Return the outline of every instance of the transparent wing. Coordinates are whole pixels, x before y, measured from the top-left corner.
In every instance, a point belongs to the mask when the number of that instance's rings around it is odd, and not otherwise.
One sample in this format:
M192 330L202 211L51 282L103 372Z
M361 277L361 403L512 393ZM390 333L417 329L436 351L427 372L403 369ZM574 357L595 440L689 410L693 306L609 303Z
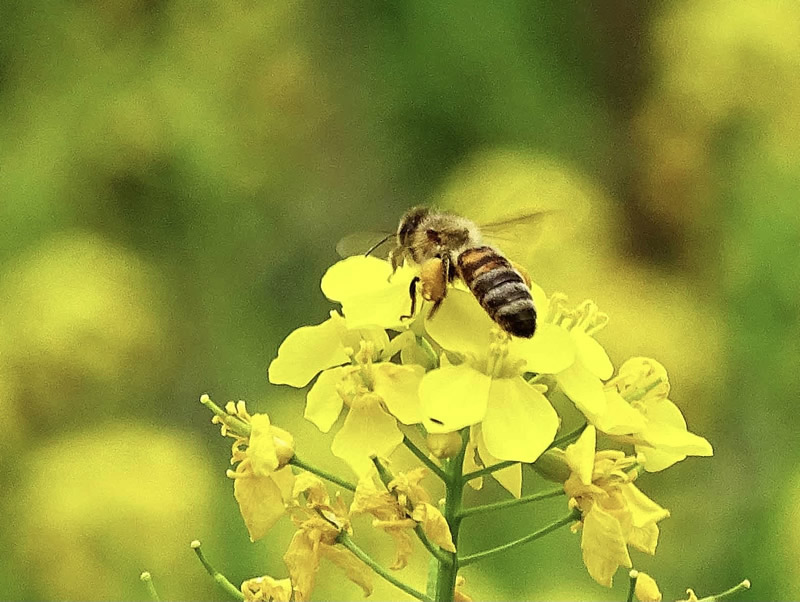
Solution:
M479 225L481 233L486 242L498 244L501 248L525 246L529 246L537 240L545 223L555 212L551 210L537 210Z
M367 254L384 259L388 258L389 253L392 249L395 233L386 231L358 231L350 234L344 237L337 243L336 248L337 253L342 257L347 257L355 255L363 255Z

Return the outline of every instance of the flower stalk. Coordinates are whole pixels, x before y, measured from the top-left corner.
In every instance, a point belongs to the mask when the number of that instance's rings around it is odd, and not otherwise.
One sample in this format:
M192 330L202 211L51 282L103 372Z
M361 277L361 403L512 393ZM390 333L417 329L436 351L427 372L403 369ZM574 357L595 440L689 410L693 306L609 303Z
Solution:
M462 519L466 517L525 504L564 495L563 487L558 487L547 491L539 492L518 498L514 498L493 503L461 509L459 516Z
M190 545L196 554L198 558L208 573L214 580L220 588L233 598L237 600L244 600L244 596L241 591L234 586L224 575L216 570L206 559L201 549L201 542L198 540L193 540Z
M356 556L360 560L370 567L373 571L385 580L418 600L425 602L434 602L434 600L427 595L415 589L396 578L367 554L364 550L359 547L346 532L342 531L337 538L337 542L341 544Z
M518 539L494 548L462 557L458 559L459 566L464 567L494 555L517 547L540 538L556 530L561 527L580 519L580 512L575 510L569 514L540 529Z
M153 602L160 602L161 599L154 585L150 572L146 571L140 575L140 580L144 583L150 597Z

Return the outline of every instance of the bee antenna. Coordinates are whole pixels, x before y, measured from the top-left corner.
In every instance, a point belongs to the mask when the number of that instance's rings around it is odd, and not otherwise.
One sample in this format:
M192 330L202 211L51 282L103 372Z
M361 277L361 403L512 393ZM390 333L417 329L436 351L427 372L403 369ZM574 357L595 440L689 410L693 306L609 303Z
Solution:
M376 249L388 241L395 234L392 233L388 234L378 242L368 249L364 254L364 256L368 256L373 253Z

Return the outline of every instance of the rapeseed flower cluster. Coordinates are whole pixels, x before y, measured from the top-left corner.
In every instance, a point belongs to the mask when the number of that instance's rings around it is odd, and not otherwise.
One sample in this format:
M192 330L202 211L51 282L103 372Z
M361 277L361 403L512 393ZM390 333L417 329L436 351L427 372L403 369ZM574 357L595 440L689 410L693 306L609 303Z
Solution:
M680 409L669 399L670 387L665 368L651 358L635 357L616 367L597 338L610 319L590 300L572 306L560 292L549 295L533 282L530 288L538 314L536 333L529 339L512 337L495 323L462 282L451 283L435 314L418 292L412 316L410 292L419 269L406 264L394 271L387 261L364 256L347 258L329 268L320 285L327 298L339 305L324 322L296 329L285 338L269 368L269 381L307 390L304 416L324 434L334 430L330 451L346 463L356 480L352 482L315 468L296 457L293 435L271 424L266 414L249 414L243 402L219 409L204 396L224 434L234 438L229 476L234 480L234 493L252 541L259 539L285 515L297 527L284 556L289 578L263 576L246 580L239 589L246 600L308 600L322 559L332 562L367 595L372 591L372 576L376 573L420 600L467 600L458 567L547 534L549 528L496 549L461 557L458 547L459 524L468 515L563 494L561 490L522 498L523 465L527 463L562 487L570 514L552 527L570 524L579 535L584 564L594 581L609 587L619 567L632 568L631 548L653 555L659 538L659 523L670 515L634 484L643 472L658 472L688 457L713 455L709 441L689 431ZM424 594L390 576L353 539L353 518L370 514L372 526L389 535L394 546L393 572L407 566L418 538L437 563L436 575ZM480 489L484 475L491 475L516 499L475 508L463 509L461 490L466 483ZM408 447L426 467L390 475L387 467L400 444ZM582 428L556 440L563 423L555 408L571 402L586 420ZM661 599L656 582L642 572L636 595L640 599ZM432 474L446 486L441 503L422 481ZM352 493L349 504L340 493L331 497L321 477ZM421 434L427 450L415 445Z

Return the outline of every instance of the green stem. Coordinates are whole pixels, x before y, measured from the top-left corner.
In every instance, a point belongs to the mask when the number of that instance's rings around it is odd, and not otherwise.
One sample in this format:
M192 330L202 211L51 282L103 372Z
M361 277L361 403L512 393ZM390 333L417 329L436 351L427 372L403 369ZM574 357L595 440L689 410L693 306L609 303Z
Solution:
M473 479L520 463L517 461L503 461L496 464L473 471L464 475L463 476L463 481L466 482Z
M293 456L289 463L290 464L307 471L338 485L341 487L350 491L355 491L356 486L350 482L324 470L307 463L296 456Z
M153 602L160 602L161 600L154 585L151 574L145 570L140 576L141 581L144 583L150 597Z
M633 569L629 573L629 578L630 578L628 594L625 602L633 602L636 584L638 579L639 574L637 570Z
M518 498L467 508L460 510L459 517L463 519L468 516L516 506L528 503L559 496L564 494L563 487L558 487L548 491L540 492Z
M212 567L205 557L201 549L200 541L196 540L191 543L191 546L206 570L212 577L219 587L236 600L244 600L244 596L241 591L234 586L225 576Z
M417 524L414 529L415 533L420 541L438 562L449 562L449 559L445 551L442 550L429 539L425 533L422 525ZM377 458L373 456L372 460L378 472L380 478L384 485L388 488L389 483L395 479L392 474ZM411 511L410 507L405 510ZM394 495L394 492L390 492Z
M744 581L733 587L721 593L699 599L698 602L715 602L733 595L741 591L749 589L751 587L751 583L749 579L745 579Z
M464 567L483 559L535 540L544 536L557 529L574 521L580 517L580 513L575 511L566 516L537 531L503 545L487 550L462 557L458 559L459 566Z
M387 581L418 600L426 602L433 602L432 598L399 580L388 572L385 568L381 566L376 562L353 541L348 534L343 531L337 536L337 541L353 553L360 560L369 566L374 572Z
M462 443L460 452L446 463L446 492L445 505L443 514L449 526L453 542L457 550L461 519L460 515L465 481L462 476L464 458L469 437L469 427L461 431ZM436 577L435 600L439 602L453 602L455 593L455 585L459 564L457 553L445 552L448 558L448 562L440 562Z
M424 451L417 446L406 436L404 436L403 443L429 470L442 480L444 481L446 478L444 471L431 460Z
M578 438L586 428L588 425L588 423L584 423L584 424L572 431L553 441L548 447L548 449L559 447L565 443L569 443Z

